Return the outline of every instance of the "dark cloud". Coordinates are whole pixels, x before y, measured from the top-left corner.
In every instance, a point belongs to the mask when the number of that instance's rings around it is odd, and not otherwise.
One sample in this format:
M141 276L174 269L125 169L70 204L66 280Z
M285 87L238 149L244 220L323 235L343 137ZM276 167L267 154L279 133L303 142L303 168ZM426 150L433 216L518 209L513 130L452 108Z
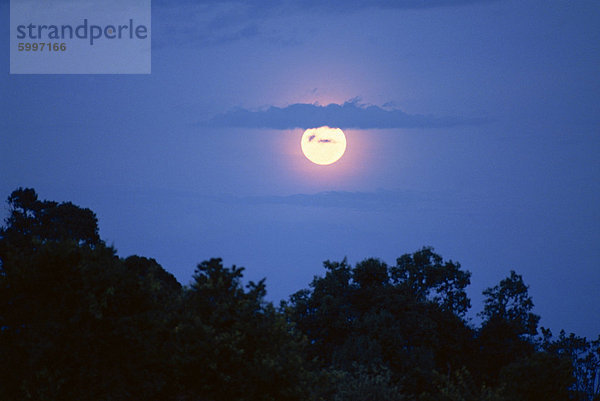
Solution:
M460 6L478 3L488 3L498 0L397 0L393 1L387 0L333 0L329 1L317 0L291 0L283 3L288 5L304 9L310 9L325 10L341 12L350 12L367 8L394 9L418 9L444 7Z
M318 0L252 0L241 2L237 0L153 0L152 5L160 16L153 21L153 46L161 47L172 44L175 39L180 43L200 43L207 46L216 45L250 39L259 38L284 45L297 45L297 38L288 38L280 32L269 32L262 29L266 21L283 16L321 13L336 14L348 14L363 11L367 9L424 9L444 7L462 6L479 3L490 3L498 0L335 0L328 1Z
M431 128L478 124L486 122L482 119L471 119L455 117L443 117L415 114L408 114L398 109L392 108L383 108L378 106L361 104L356 99L340 104L330 104L325 106L316 104L307 104L299 103L280 108L273 105L265 110L253 111L241 108L235 109L216 116L202 125L216 127L234 127L284 129L317 127L326 125L335 127L346 128L373 129L408 128L426 127Z
M327 1L319 0L251 0L241 3L234 0L179 0L178 4L192 4L206 7L215 5L219 6L225 4L234 4L245 7L254 12L264 12L265 9L273 10L280 9L300 9L304 10L317 9L321 10L325 9L330 10L334 10L339 12L357 10L368 8L399 9L415 9L445 7L460 6L478 3L488 3L498 0L396 0L392 1L388 0L331 0ZM168 5L174 3L170 0L154 0L152 5Z

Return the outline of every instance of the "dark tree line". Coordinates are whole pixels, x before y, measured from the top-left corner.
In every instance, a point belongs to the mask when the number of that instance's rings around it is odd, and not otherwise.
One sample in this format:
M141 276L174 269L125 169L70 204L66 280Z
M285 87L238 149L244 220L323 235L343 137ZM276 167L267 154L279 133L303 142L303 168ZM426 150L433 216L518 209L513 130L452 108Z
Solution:
M539 316L533 313L533 303L522 277L515 272L484 292L485 300L481 326L475 327L464 317L471 305L465 290L470 283L470 273L451 260L445 260L428 247L399 257L393 266L376 259L367 259L353 266L344 261L324 263L324 276L315 277L307 289L301 290L277 307L265 300L265 280L243 286L243 267L225 267L219 258L199 263L190 285L183 287L153 259L136 256L121 258L99 238L96 214L73 204L39 200L35 190L18 188L8 198L9 215L0 231L0 400L164 400L217 401L224 400L429 401L600 400L600 337L595 341L562 332L555 338L548 329L538 328Z

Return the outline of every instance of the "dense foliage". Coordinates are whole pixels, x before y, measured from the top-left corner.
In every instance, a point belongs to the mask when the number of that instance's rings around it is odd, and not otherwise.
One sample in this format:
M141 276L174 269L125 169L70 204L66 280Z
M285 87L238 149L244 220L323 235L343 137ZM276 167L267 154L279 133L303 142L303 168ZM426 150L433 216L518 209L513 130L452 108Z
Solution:
M0 400L205 400L328 400L337 401L452 400L600 400L600 337L595 341L562 332L555 338L548 329L538 328L539 317L532 312L534 305L521 275L514 273L486 291L481 326L475 327L464 317L471 304L465 291L471 274L454 261L445 260L428 247L400 257L392 267L377 259L368 259L352 266L345 261L324 263L325 273L277 307L265 300L265 280L243 286L243 267L225 267L219 258L200 262L189 286L183 287L154 260L134 255L123 259L100 239L95 213L72 204L39 200L35 190L18 188L8 197L9 215L0 233Z

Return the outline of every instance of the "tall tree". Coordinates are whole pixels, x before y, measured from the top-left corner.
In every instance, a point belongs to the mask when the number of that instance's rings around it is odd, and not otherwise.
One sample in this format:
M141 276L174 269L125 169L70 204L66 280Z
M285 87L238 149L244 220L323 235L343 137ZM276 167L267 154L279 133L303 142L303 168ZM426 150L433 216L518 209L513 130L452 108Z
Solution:
M483 383L504 388L503 392L509 399L533 401L539 399L560 400L567 395L570 373L568 367L558 358L539 349L535 336L540 317L532 312L534 304L521 275L511 270L509 277L501 280L499 284L482 291L485 297L484 310L479 314L484 318L479 331L476 344L479 350L479 357L476 362L474 371Z
M426 247L412 254L406 254L397 259L397 265L391 268L391 275L392 283L400 286L418 302L432 301L438 304L442 308L462 317L470 307L470 301L464 289L470 284L471 272L462 270L460 264L449 261L444 261L440 255L434 253L432 248Z
M320 366L327 371L342 372L342 377L357 377L367 385L375 377L385 381L387 388L402 388L404 393L419 396L431 389L432 374L436 370L446 371L462 366L468 340L473 337L462 316L470 303L464 290L469 281L470 273L461 270L459 265L450 261L446 262L429 247L400 257L396 266L391 267L377 259L367 259L351 267L345 262L324 262L325 277L315 277L309 288L290 296L289 308L290 318L309 339L311 354L320 361ZM367 372L386 372L371 377ZM355 391L347 388L349 394Z
M518 335L535 335L537 332L537 327L540 317L531 312L534 305L531 297L528 293L528 287L524 282L522 276L511 270L510 276L500 281L498 285L494 286L483 291L483 295L486 297L484 302L485 306L481 315L484 320L484 325L490 322L500 320L509 323Z
M69 204L38 200L35 191L19 189L9 196L10 215L0 233L0 357L0 399L68 400L73 399L163 399L169 375L166 343L170 332L167 306L177 294L177 287L160 266L149 261L130 259L127 263L117 257L115 251L99 240L95 216L91 211Z
M549 329L541 329L544 335L543 348L548 352L558 356L569 364L572 374L572 379L570 388L571 392L571 398L578 401L593 401L600 400L600 336L595 340L590 341L583 337L578 336L573 333L566 335L565 330L560 331L558 338L552 340L552 334Z
M11 193L8 198L9 216L6 221L6 225L1 232L2 237L13 245L24 245L26 240L43 242L54 241L73 241L79 244L93 246L100 243L96 216L90 209L78 207L69 202L58 203L53 201L40 201L35 190L28 188L19 188Z
M210 400L306 400L308 392L306 367L302 353L303 339L293 332L282 315L269 303L264 300L266 292L264 280L257 283L250 282L245 289L242 284L243 268L234 266L230 268L224 267L221 260L215 258L201 263L196 270L193 281L185 296L183 317L177 328L179 383L184 390L182 396L191 399L197 394Z

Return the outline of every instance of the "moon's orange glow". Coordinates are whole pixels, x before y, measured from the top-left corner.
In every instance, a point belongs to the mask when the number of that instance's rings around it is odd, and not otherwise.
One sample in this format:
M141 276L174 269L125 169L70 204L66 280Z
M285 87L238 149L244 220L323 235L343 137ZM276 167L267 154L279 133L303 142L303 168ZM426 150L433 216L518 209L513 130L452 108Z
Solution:
M302 136L301 143L302 150L305 156L313 163L321 165L328 165L333 163L340 159L346 150L346 138L342 130L338 128L331 128L327 126L307 129Z

